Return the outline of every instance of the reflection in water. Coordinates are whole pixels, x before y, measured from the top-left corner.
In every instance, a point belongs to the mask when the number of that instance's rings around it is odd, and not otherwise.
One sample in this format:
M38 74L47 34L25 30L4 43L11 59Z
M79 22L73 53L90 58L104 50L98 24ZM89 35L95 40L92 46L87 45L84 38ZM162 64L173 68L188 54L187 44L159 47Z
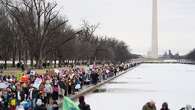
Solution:
M128 79L142 79L141 75L140 77L125 77Z
M133 81L123 82L119 81L121 82L116 81L112 81L106 84L118 85L116 84L118 84L122 85L120 84L127 84L129 85L134 84L132 85L139 84L152 84L152 82L145 82L141 81L143 82Z
M92 92L94 93L102 93L106 92L106 89L96 89L96 90Z
M122 94L126 93L130 93L137 92L135 93L140 92L158 92L156 90L152 90L148 89L149 90L145 89L138 89L134 88L136 89L130 88L98 88L100 89L96 89L93 93L106 93L104 92L109 93L118 93Z
M112 82L108 82L108 84L128 84L130 82L125 82L119 81L121 82L114 81L110 81Z

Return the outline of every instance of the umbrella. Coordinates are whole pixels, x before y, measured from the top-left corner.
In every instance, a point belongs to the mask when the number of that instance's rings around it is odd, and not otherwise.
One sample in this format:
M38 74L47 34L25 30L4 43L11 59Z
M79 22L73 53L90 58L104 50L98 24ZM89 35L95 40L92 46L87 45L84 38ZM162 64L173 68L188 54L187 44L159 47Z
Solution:
M10 84L6 82L1 82L0 85L0 89L4 89L8 87Z

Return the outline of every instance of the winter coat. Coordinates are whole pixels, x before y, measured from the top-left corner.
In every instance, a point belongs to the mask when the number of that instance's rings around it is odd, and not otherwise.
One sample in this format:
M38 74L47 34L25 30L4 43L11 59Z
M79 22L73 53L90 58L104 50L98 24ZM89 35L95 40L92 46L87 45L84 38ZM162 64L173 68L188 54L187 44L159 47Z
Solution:
M84 103L85 104L79 104L79 106L80 110L91 110L89 105Z
M143 110L156 110L155 104L154 106L150 106L148 102L147 104L145 104L142 109Z

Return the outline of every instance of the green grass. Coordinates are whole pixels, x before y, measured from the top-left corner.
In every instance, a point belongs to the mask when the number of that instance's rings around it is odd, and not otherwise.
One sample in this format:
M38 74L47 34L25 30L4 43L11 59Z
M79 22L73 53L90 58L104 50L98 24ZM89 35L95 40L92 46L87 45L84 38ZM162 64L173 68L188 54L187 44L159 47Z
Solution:
M4 70L3 73L0 73L2 75L14 75L14 77L17 73L21 73L21 71L22 73L21 69L6 69L8 70ZM39 74L44 74L46 70L50 70L48 69L35 69L35 71ZM24 73L27 71L22 72Z

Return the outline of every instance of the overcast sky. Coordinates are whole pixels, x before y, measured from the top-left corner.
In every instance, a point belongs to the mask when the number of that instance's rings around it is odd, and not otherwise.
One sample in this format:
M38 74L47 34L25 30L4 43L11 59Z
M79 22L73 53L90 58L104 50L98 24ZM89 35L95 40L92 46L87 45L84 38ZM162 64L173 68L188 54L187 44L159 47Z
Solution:
M152 0L58 0L63 15L64 15L68 18L70 22L75 28L79 28L81 25L81 21L86 19L89 23L94 24L101 23L95 34L102 35L107 35L125 41L131 48L132 52L137 53L146 54L150 48L151 42L151 37L152 15ZM178 52L184 54L195 48L195 0L158 0L159 2L159 51L162 55L166 50L170 49L174 52Z

